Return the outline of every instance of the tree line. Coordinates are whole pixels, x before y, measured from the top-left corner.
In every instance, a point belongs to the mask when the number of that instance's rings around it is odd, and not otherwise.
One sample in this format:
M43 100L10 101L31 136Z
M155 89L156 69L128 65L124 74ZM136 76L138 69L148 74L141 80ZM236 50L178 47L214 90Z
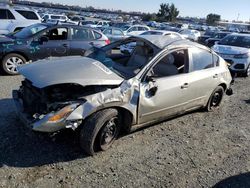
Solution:
M161 3L160 6L158 13L152 13L143 14L142 19L144 21L149 21L166 22L175 22L180 13L177 7L172 3L171 4L167 3ZM212 14L208 14L206 18L206 23L209 25L215 25L221 20L221 16L220 15L211 13Z

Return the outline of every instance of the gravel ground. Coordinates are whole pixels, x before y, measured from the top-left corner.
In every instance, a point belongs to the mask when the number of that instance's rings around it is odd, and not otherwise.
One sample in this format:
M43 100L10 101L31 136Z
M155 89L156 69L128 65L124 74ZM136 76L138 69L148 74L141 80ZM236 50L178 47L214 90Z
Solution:
M233 88L235 93L232 97L225 96L222 108L216 112L194 112L122 137L116 141L110 150L100 153L93 157L86 156L79 148L74 133L64 132L52 138L47 135L38 134L28 130L21 124L15 114L11 96L11 90L18 87L22 78L18 76L0 76L0 170L0 187L182 187L231 187L236 188L250 187L250 125L249 121L250 113L250 79L238 78Z

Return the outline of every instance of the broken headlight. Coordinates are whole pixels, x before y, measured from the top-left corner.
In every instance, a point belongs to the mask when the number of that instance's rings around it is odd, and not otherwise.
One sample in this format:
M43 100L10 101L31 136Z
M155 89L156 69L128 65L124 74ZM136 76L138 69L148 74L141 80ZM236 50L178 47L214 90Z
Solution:
M79 103L74 103L76 104L73 104L66 106L57 112L48 119L49 124L50 123L54 123L59 122L66 119L79 105Z

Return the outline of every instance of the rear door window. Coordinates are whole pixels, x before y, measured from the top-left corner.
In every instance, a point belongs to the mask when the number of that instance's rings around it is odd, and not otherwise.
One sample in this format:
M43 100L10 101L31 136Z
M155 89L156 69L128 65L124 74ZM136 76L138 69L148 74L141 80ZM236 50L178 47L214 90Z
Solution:
M32 11L20 10L15 10L24 17L29 20L39 20L38 16L33 12Z
M112 34L112 30L110 29L105 29L103 33L107 35L111 35Z
M113 35L123 35L122 31L121 31L118 29L114 29L113 31Z
M91 30L83 28L72 28L71 31L71 36L73 40L92 40L93 38L93 34Z
M191 51L192 61L192 71L196 71L205 69L212 68L214 67L214 63L213 58L211 53L205 50L197 48L191 48L190 51Z

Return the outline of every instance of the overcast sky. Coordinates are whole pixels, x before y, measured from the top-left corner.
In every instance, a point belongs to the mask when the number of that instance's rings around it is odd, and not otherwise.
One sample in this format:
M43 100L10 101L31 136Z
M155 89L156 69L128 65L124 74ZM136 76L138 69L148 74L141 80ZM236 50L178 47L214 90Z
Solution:
M51 2L64 4L71 5L79 5L83 7L88 6L92 6L96 8L117 9L128 11L133 11L150 12L150 13L154 12L158 12L159 6L162 3L174 3L180 11L180 16L189 16L202 17L206 17L207 14L212 13L216 13L221 15L222 19L233 20L237 20L237 19L245 21L250 21L250 0L187 0L174 0L170 1L158 0L52 0L42 0L44 2ZM41 0L34 0L32 1L41 2Z

